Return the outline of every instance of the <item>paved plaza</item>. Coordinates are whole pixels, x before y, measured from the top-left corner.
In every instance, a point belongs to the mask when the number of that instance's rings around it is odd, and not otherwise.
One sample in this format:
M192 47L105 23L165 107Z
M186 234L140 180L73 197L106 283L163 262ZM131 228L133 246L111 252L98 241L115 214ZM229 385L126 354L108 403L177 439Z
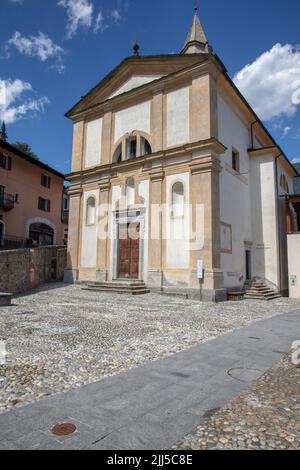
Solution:
M212 304L153 294L137 297L84 291L78 286L68 286L64 284L52 284L27 295L14 299L12 307L0 308L0 339L6 340L7 357L5 365L0 365L0 411L22 405L105 378L189 348L209 339L214 338L241 327L300 307L300 302L289 299L280 299L271 302L251 301Z

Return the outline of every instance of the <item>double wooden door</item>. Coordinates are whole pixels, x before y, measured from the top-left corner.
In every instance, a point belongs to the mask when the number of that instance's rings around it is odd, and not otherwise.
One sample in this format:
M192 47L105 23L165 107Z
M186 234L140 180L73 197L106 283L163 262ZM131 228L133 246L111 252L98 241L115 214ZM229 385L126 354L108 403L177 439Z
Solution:
M139 275L139 259L140 237L140 225L128 224L123 224L119 226L119 278L128 278L137 279Z

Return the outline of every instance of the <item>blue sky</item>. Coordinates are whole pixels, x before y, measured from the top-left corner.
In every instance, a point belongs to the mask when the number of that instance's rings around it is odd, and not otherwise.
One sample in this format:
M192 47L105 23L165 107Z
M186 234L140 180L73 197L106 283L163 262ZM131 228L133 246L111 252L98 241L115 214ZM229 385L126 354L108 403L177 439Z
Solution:
M28 142L43 161L66 173L70 170L72 125L63 114L84 94L123 59L132 53L131 43L137 38L143 55L180 52L193 16L194 0L0 0L0 118L6 118L10 143L17 140ZM254 0L249 4L235 0L200 0L199 15L210 42L227 67L230 75L236 82L291 160L300 160L300 41L299 32L300 0Z

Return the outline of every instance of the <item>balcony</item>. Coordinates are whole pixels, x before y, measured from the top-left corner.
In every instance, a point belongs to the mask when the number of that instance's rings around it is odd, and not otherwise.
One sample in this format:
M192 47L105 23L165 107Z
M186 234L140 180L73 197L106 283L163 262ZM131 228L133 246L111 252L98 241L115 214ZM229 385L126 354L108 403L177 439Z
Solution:
M12 210L14 208L15 204L15 196L12 194L0 194L0 208L5 210L6 211Z

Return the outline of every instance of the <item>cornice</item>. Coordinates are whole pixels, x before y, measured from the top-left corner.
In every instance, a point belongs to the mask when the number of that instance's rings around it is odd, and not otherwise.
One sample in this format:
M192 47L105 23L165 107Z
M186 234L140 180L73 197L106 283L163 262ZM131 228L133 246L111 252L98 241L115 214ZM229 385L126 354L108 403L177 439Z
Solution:
M164 150L147 156L121 162L97 167L69 174L67 179L78 183L85 179L93 179L93 182L99 178L110 178L114 177L119 173L131 171L139 169L150 174L159 174L167 163L174 157L187 156L187 160L193 160L193 164L197 164L198 161L224 154L227 149L224 145L215 138L211 138L206 140L188 144L178 147ZM196 151L203 151L207 154L212 154L209 157L205 156L194 157Z

